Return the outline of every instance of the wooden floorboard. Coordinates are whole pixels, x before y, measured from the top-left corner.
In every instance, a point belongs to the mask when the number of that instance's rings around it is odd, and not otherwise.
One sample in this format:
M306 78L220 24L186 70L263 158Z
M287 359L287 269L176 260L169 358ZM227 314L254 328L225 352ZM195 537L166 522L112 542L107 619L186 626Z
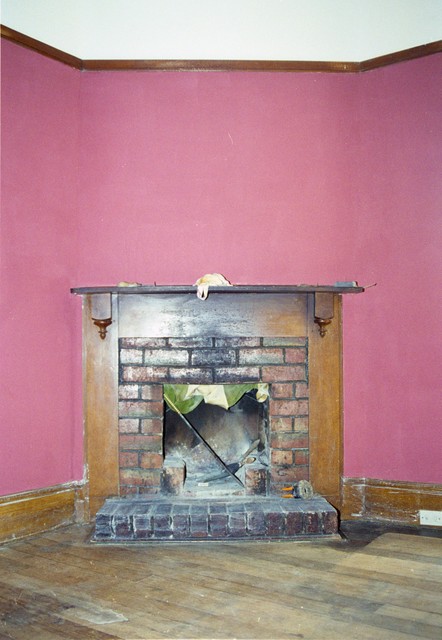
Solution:
M396 533L384 533L366 545L353 545L346 541L308 542L232 542L129 545L98 545L90 542L90 528L77 525L0 546L0 639L27 640L82 639L112 640L212 639L287 640L297 638L316 640L410 640L414 638L441 639L442 633L442 538Z

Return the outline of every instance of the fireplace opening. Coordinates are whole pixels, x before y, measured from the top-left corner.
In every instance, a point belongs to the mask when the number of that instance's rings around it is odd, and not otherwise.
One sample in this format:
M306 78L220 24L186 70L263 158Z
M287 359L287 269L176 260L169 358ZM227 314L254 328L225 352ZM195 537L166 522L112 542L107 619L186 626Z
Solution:
M245 385L164 385L164 459L162 475L162 491L166 493L199 498L246 495L267 495L269 470L268 433L268 385L258 383ZM182 401L188 394L190 399Z

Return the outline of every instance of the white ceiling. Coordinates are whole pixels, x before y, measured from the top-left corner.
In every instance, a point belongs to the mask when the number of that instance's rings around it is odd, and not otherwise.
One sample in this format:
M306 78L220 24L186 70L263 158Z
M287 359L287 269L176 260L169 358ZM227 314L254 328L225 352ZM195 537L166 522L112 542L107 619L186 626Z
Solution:
M165 60L312 60L358 62L442 39L442 0L0 0L2 24L84 60L92 59Z

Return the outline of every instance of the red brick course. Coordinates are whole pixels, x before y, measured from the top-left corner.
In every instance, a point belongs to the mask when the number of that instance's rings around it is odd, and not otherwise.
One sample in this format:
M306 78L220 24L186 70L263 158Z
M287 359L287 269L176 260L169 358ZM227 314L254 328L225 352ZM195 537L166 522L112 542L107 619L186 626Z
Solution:
M236 365L236 350L233 349L218 348L214 349L202 349L194 350L191 355L191 366L206 366L227 365L231 366Z
M140 420L132 418L128 419L129 418L123 418L125 419L119 418L119 433L138 433L140 426Z
M300 414L300 402L297 400L275 400L271 399L269 403L269 410L270 416L295 416Z
M296 450L294 453L295 457L295 464L298 465L308 465L309 461L309 453L307 449L302 450L301 448L300 450Z
M295 417L294 420L294 430L298 432L307 432L309 428L309 421L308 416L304 416L302 417Z
M285 351L285 361L288 363L304 363L306 360L306 348L286 348Z
M301 398L308 398L309 396L309 391L308 384L305 382L297 382L295 386L296 388L296 397Z
M158 453L144 453L144 452L140 454L140 468L147 469L161 469L163 462L163 456Z
M163 432L163 417L159 418L155 418L143 419L141 421L141 432L145 434L158 434L162 436Z
M143 349L122 349L120 353L120 362L123 364L141 364L143 361Z
M134 348L165 347L167 344L167 338L156 338L152 337L140 338L129 338L122 338L120 341L120 345L121 349Z
M253 382L261 380L260 379L259 367L247 367L234 367L216 368L214 371L215 376L214 383L230 383Z
M129 382L166 382L168 371L166 367L138 366L124 366L122 373L122 381Z
M231 338L215 338L214 343L214 347L232 347L236 348L241 347L251 347L249 348L258 347L261 345L261 338L257 337L233 337Z
M163 386L160 384L154 385L156 384L146 384L141 386L141 398L144 400L149 400L163 402Z
M302 480L309 480L309 471L308 466L302 466L300 467L292 466L290 467L273 467L270 473L272 486L278 491L282 486L296 483Z
M133 450L141 451L160 452L162 453L163 447L163 442L162 435L120 435L120 448L122 451Z
M187 337L173 338L171 337L167 339L168 346L171 348L209 348L213 347L214 338L208 337Z
M269 407L269 412L271 416L284 416L289 415L295 417L300 416L304 416L308 414L308 400L270 400Z
M122 485L124 484L120 484L120 488L119 492L121 497L131 496L133 497L137 495L138 493L138 489L137 487Z
M271 416L270 419L270 432L293 432L293 417L275 417Z
M119 385L119 400L131 399L135 399L139 398L140 389L139 385L133 384L129 384L125 385Z
M273 398L293 398L294 396L295 385L292 383L273 383L271 387L271 394ZM303 382L298 384L304 384Z
M294 461L293 451L287 450L283 450L273 449L271 452L271 459L272 465L292 465Z
M272 448L283 449L308 449L308 434L286 433L273 433L270 438L270 445Z
M298 401L298 415L301 416L307 416L309 412L309 403L307 399L302 399ZM296 415L295 418L296 420Z
M284 347L297 346L306 346L308 340L304 337L267 337L262 339L263 346L280 346Z
M252 364L259 365L280 364L284 362L284 350L275 348L261 348L257 349L239 349L239 364L243 364L248 365Z
M120 482L122 485L137 486L160 486L160 470L128 469L120 469Z
M163 402L138 401L119 401L119 415L123 417L135 417L135 416L144 418L153 417L159 417L163 415Z
M130 467L138 467L139 459L138 452L120 452L119 461L121 468Z
M305 365L295 365L293 366L266 366L262 367L261 381L270 383L277 382L289 382L299 380L305 380Z
M189 354L187 350L181 349L146 349L144 352L144 363L148 365L158 365L162 366L167 365L180 365L187 366L189 363Z

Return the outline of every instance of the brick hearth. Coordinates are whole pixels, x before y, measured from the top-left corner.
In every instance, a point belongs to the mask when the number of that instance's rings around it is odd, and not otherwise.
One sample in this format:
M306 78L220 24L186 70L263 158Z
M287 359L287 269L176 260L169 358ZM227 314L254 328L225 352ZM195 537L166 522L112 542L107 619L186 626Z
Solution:
M279 539L311 537L337 534L338 529L337 512L324 498L318 496L309 500L253 497L255 499L231 498L227 500L206 500L160 499L108 499L103 507L97 512L94 540L102 542L155 541L254 539Z

